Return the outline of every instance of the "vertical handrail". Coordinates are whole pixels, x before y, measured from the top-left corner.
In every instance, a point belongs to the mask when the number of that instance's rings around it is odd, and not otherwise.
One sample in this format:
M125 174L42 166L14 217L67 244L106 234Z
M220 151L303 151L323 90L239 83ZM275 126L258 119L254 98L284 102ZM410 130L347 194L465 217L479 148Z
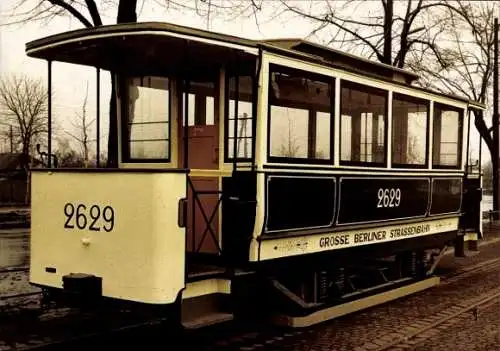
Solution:
M192 205L191 203L192 215L191 235L192 241L192 252L195 252L195 247L196 219L196 214L195 216L196 210L195 201L196 192L190 178L189 179L189 184L192 194Z
M235 113L234 121L233 138L234 136L233 143L233 172L236 171L237 153L237 149L238 135L237 131L238 121L238 116L239 94L239 76L237 73L235 76L236 83L235 81L235 102L234 115Z
M52 162L51 163L52 146L51 142L52 126L52 61L48 59L48 115L48 153L48 168L51 168Z
M100 68L96 66L96 167L100 169Z
M189 168L188 159L188 136L189 138L188 131L189 123L188 119L189 111L189 94L190 82L189 78L184 77L184 90L185 88L184 95L184 130L183 128L184 134L183 132L184 141L183 139L184 145L184 152L183 156L184 168L187 169Z

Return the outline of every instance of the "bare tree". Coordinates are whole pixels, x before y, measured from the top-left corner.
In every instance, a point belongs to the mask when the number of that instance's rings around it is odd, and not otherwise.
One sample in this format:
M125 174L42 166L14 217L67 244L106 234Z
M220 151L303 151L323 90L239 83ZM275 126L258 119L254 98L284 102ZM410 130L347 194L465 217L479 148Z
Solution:
M77 141L81 149L82 157L84 161L84 168L88 167L89 161L89 143L94 140L89 138L89 136L91 133L91 125L97 120L94 118L89 120L87 113L88 91L88 81L87 83L85 96L82 105L82 112L76 115L76 121L71 122L75 130L75 132L66 131L67 134Z
M41 80L33 79L23 75L18 76L14 75L10 77L4 78L0 81L0 107L3 115L5 116L7 123L11 125L13 129L13 138L17 144L21 145L21 163L26 172L29 170L29 164L30 156L34 143L43 141L47 132L48 123L47 108L47 90L44 86Z
M42 21L48 23L57 16L70 16L76 19L86 28L101 26L102 22L101 16L95 0L39 0L35 2L33 6L19 12L18 9L28 6L28 0L19 0L10 12L11 21L6 24L20 24L35 21ZM112 78L114 72L110 72L111 82L111 89L109 121L108 146L108 156L107 158L109 167L116 167L118 162L117 135L117 116L115 91L116 87ZM136 9L137 7L137 0L107 0L102 2L101 7L105 9L117 7L116 23L137 22L137 17Z
M442 20L438 19L431 23L427 21L431 9L438 7L447 7L452 6L446 1L416 1L396 2L396 9L393 5L393 0L382 0L378 2L350 1L338 1L324 0L311 6L311 2L295 2L287 0L280 0L282 5L281 13L290 12L311 21L315 27L309 35L318 37L325 45L329 45L401 68L405 66L407 55L417 46L435 49L435 38L439 33ZM431 27L434 32L434 40L428 40L427 34ZM360 7L369 7L365 9L360 11ZM366 12L364 16L360 12Z
M86 167L86 163L81 153L79 153L72 148L70 143L67 138L58 138L58 145L55 151L55 154L58 160L58 167L65 168L81 168Z
M295 125L293 119L289 116L287 116L288 127L287 130L287 137L283 138L281 143L279 147L278 155L281 157L286 157L290 158L297 157L301 148L298 142L298 140L293 130Z
M414 51L409 61L409 68L422 74L419 84L439 90L443 92L456 94L464 96L472 100L487 104L489 100L492 85L494 36L493 20L500 7L497 3L478 2L473 4L468 2L457 1L453 10L447 8L446 21L447 25L442 40L443 45L435 49L439 60L431 60L425 51ZM494 150L493 141L491 131L485 120L483 111L474 110L475 125L491 154Z

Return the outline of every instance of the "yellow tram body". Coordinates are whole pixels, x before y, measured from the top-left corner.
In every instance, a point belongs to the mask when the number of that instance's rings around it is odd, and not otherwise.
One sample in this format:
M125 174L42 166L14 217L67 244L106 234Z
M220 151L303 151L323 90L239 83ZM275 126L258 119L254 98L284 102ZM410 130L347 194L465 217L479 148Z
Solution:
M32 209L30 281L35 284L63 289L63 277L74 272L92 274L102 279L102 295L113 298L155 304L173 303L184 286L185 264L184 266L185 234L179 225L178 202L185 197L186 174L182 173L108 172L90 173L50 172L34 172L32 179L33 188Z

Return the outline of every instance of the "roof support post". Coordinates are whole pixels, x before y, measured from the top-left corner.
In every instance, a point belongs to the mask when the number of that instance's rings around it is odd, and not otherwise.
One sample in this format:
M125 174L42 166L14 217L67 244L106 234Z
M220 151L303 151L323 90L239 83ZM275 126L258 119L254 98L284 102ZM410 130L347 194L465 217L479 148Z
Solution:
M99 168L100 166L100 68L96 66L96 167Z
M257 123L257 119L259 99L259 91L260 81L262 69L263 51L261 46L259 46L259 51L257 61L257 66L255 75L253 80L252 109L252 154L251 152L252 158L252 170L256 170L256 143Z
M238 138L238 132L237 134L238 126L238 116L239 94L239 72L237 72L235 76L235 94L234 121L233 142L233 172L237 170L236 169L237 157L238 157L237 152L238 151L237 146L239 141ZM236 67L238 67L237 64Z
M189 145L188 141L189 137L188 131L189 127L189 118L188 120L189 112L189 100L190 80L189 76L183 76L184 82L183 81L184 88L184 92L182 93L184 97L183 119L184 123L183 136L184 149L183 158L183 167L188 170L189 167L188 159Z
M52 160L52 147L51 143L52 125L52 61L48 59L48 141L47 162L48 168L51 168L52 163L51 158Z

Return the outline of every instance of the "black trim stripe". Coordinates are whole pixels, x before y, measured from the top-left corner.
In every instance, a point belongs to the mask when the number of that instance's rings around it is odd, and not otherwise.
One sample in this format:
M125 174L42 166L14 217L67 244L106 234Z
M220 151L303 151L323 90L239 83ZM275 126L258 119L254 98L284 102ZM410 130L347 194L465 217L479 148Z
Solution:
M30 172L51 173L182 173L189 174L189 169L174 168L170 169L142 168L33 168Z
M413 169L408 169L372 168L364 168L366 167L352 168L338 167L332 166L328 167L316 166L290 165L268 164L264 164L262 167L264 171L257 171L261 173L267 173L265 169L274 170L285 170L299 173L305 171L329 171L333 173L338 173L342 172L347 173L361 172L372 173L386 173L389 175L393 173L417 173L420 175L439 175L445 173L446 175L453 174L459 176L463 175L465 171L454 169L433 169L433 170L417 168Z

